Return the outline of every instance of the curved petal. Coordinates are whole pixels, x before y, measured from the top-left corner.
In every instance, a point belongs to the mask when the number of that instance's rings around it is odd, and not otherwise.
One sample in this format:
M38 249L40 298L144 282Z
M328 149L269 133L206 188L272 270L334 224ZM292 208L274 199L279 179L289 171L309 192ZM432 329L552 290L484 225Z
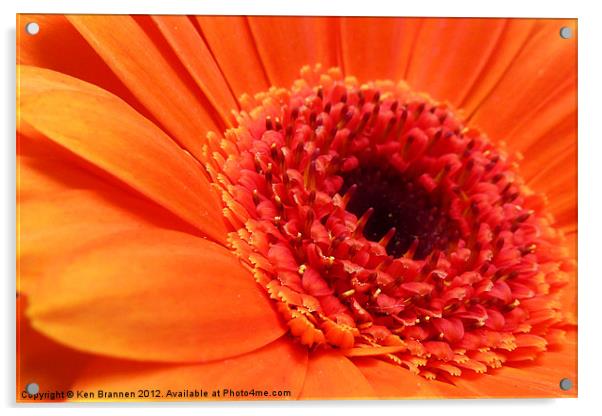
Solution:
M17 133L17 189L18 203L55 193L75 189L111 189L111 185L124 186L117 181L110 183L112 177L105 172L75 155L34 130L30 130L25 134ZM136 192L130 189L132 193Z
M268 89L269 85L266 73L260 58L246 17L242 16L194 16L210 49L232 90L238 99L243 93L254 94Z
M199 34L189 18L185 16L152 16L152 18L173 49L175 53L202 90L227 126L231 127L233 118L230 111L237 109L237 104L227 83L205 42Z
M289 87L297 77L302 66L320 63L326 68L339 65L338 50L338 23L336 19L331 17L297 17L275 16L253 16L248 18L252 33L256 43L257 49L272 85L280 87Z
M203 239L174 231L160 230L139 230L119 234L102 241L96 241L58 264L42 279L27 292L30 304L27 314L35 328L45 334L75 348L90 352L129 359L180 362L207 361L225 358L250 351L265 345L283 334L285 329L266 294L256 284L253 277L229 250Z
M118 190L106 191L87 189L73 189L56 192L47 192L38 196L26 198L18 203L17 268L17 289L27 291L27 287L41 277L47 269L79 248L96 240L127 230L142 230L157 227L186 231L187 227L157 206Z
M103 15L70 15L69 20L96 51L119 78L159 121L174 138L195 156L200 157L205 136L208 131L220 131L221 129L213 120L210 109L203 108L203 103L196 98L150 38L131 16Z
M344 71L347 75L357 77L360 82L365 82L377 79L390 79L396 81L406 78L406 73L412 50L422 19L416 18L350 17L342 17L341 22L341 38L342 58Z
M232 358L201 364L177 365L163 365L151 363L139 363L99 358L86 367L77 381L74 388L89 391L96 391L100 389L107 391L135 391L139 389L160 390L160 400L225 400L292 399L298 396L304 381L307 364L307 351L284 336L257 350ZM169 389L173 392L196 390L208 392L207 398L190 396L168 396ZM244 391L254 390L262 392L262 396L252 396L240 394ZM278 391L288 391L291 395L279 396ZM212 392L218 392L220 396L212 396Z
M515 125L529 118L530 110L553 94L569 79L576 80L577 72L577 36L567 40L560 38L559 31L562 26L569 26L576 34L576 20L547 19L542 22L538 22L533 34L504 74L491 91L478 106L471 118L471 123L481 128L494 139L503 139L506 132L510 131Z
M92 241L128 229L137 229L147 227L161 227L199 235L198 231L167 210L153 203L133 190L125 191L122 184L111 182L111 178L102 171L96 173L93 166L86 166L84 161L42 136L35 138L19 135L17 141L18 156L17 185L17 261L18 289L34 281L52 264L75 249Z
M458 105L477 80L495 49L506 25L506 20L502 19L451 18L424 18L412 51L407 74L407 81L416 91L424 91L436 99L450 102L454 105Z
M310 354L305 381L300 398L312 400L329 399L366 399L375 398L375 392L360 370L347 358L341 354L335 351L317 351Z
M17 204L34 203L41 198L49 198L58 193L65 193L75 191L89 192L94 193L109 204L117 206L125 210L138 206L135 214L158 226L176 229L193 234L201 234L198 229L187 223L172 212L162 207L119 180L104 170L81 158L72 152L30 128L26 134L17 134ZM124 200L140 201L140 205L120 204Z
M49 70L19 66L19 131L27 124L50 139L111 174L196 227L219 242L224 242L226 233L218 200L198 163L181 149L153 124L137 113L122 100L95 86Z

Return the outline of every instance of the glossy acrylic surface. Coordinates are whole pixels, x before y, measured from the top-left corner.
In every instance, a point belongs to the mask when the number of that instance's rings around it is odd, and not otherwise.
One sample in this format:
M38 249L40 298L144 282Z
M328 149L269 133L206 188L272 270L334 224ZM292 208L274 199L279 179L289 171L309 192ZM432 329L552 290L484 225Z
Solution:
M566 19L499 19L197 16L18 15L17 20L17 402L184 401L577 397L577 21Z

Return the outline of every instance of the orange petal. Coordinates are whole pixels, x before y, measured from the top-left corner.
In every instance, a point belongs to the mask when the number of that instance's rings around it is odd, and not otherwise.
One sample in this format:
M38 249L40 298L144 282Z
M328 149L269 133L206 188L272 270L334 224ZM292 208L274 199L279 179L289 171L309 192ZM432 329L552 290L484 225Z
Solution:
M181 149L153 124L138 114L124 102L111 94L92 85L52 71L23 66L18 68L20 88L19 125L20 131L26 123L57 143L111 174L196 227L217 241L225 242L225 231L219 203L198 163Z
M33 329L23 313L26 301L22 295L17 300L17 318L16 329L17 333L16 376L16 385L17 401L33 401L23 394L28 383L37 383L42 391L66 391L72 387L79 374L82 367L89 364L93 356L76 351L57 343Z
M541 101L529 111L521 122L516 124L508 131L504 134L504 139L512 148L512 150L518 150L522 152L526 155L530 152L537 153L537 147L542 145L538 142L545 141L547 135L557 130L557 125L564 122L568 119L574 120L573 128L576 132L577 94L576 79L568 79L559 86L555 92L546 99ZM547 144L553 146L557 143L556 142Z
M372 358L363 358L359 359L354 359L354 363L359 369L371 385L378 396L385 399L422 398L444 397L442 393L435 391L431 385L435 383L442 384L442 383L428 380L423 377L418 376L403 368L393 365L381 360Z
M171 212L163 208L98 167L90 163L57 144L31 128L26 135L17 134L17 204L34 203L41 198L49 198L58 193L66 193L74 191L93 192L108 205L118 205L125 210L136 205L120 204L122 199L139 201L141 205L135 212L136 216L144 217L153 224L188 232L192 234L199 234L199 230L186 223ZM117 198L117 204L111 200Z
M119 16L99 15L73 15L68 17L70 21L120 79L159 121L172 136L195 156L200 157L205 135L209 131L221 131L211 116L211 110L204 108L202 101L191 92L152 40L136 22L132 17L123 15Z
M17 211L18 225L17 256L18 286L34 281L48 266L67 253L94 240L123 230L150 227L161 227L199 234L197 230L166 210L133 191L125 191L119 183L112 184L108 175L103 175L103 171L96 172L79 158L42 136L34 138L18 135Z
M407 81L415 90L424 91L438 100L445 100L457 106L477 80L495 49L506 25L506 19L444 18L423 19L423 21L413 48L407 74Z
M156 205L118 190L108 191L100 187L100 190L82 189L74 189L57 192L49 192L20 201L18 205L17 267L18 275L17 289L27 290L27 286L35 283L53 263L94 240L127 230L140 230L158 227L186 230L176 219Z
M199 25L204 37L229 84L238 99L243 93L254 94L268 89L269 85L266 73L257 51L246 16L194 16Z
M57 192L73 189L92 189L106 187L111 178L106 172L96 168L92 165L51 141L34 130L29 130L26 135L19 133L17 137L17 181L18 203ZM119 182L115 181L115 185L119 186Z
M75 382L75 389L82 389L88 391L96 391L100 389L107 391L135 391L139 389L160 390L162 396L159 400L212 400L216 401L231 400L293 399L299 395L303 384L307 365L307 351L300 347L287 337L282 337L260 349L232 358L203 364L185 365L164 365L149 363L135 363L130 361L114 360L99 358L84 370L82 376ZM174 391L195 390L207 392L207 397L166 397L168 390ZM263 395L241 395L241 390L250 390L261 391ZM212 392L219 392L219 396L212 396Z
M476 108L486 97L493 89L503 76L532 35L537 19L523 19L513 18L506 20L506 24L493 52L487 57L487 61L480 74L468 93L458 105L461 108L465 110L467 114L472 114Z
M326 68L339 65L338 54L338 23L336 19L329 17L314 17L254 16L248 18L258 51L272 85L280 87L289 87L294 80L298 78L300 68L305 65L313 66L319 62Z
M492 90L478 107L471 119L471 123L480 127L494 139L503 139L506 132L510 131L515 125L529 118L530 110L553 94L559 86L571 79L575 81L577 74L577 53L576 20L547 19L537 23L535 31L502 77ZM559 29L564 26L572 27L575 36L570 39L562 39L559 35Z
M173 231L161 230L138 230L122 233L92 244L66 258L47 272L46 276L27 292L30 302L27 314L37 330L74 348L94 353L129 359L183 362L216 360L251 351L267 344L282 335L285 330L271 302L237 258L226 249L204 239Z
M105 235L105 225L119 223L136 227L147 225L172 229L199 235L198 230L185 222L169 211L161 207L130 188L123 189L124 184L113 178L104 171L94 166L39 134L34 138L19 134L17 138L17 206L19 218L18 222L21 240L30 238L35 233L50 227L45 238L52 238L62 226L86 222L79 217L84 217L91 221L104 223L103 227L93 228L94 223L86 224L89 231L95 230ZM96 238L93 233L82 235L75 233L71 239L79 245L85 240ZM63 203L56 195L62 195L71 202ZM46 246L45 253L51 247ZM49 205L52 200L57 203ZM60 239L68 237L64 234ZM45 222L44 217L50 221Z
M422 19L409 18L359 17L343 17L341 21L341 41L343 68L346 74L357 77L360 82L365 82L377 79L385 79L398 80L405 79L407 68L412 50Z
M360 370L352 362L341 354L334 351L317 351L309 355L307 372L302 392L300 398L313 400L328 399L364 399L375 398L375 392Z
M213 106L218 112L225 123L231 127L232 118L231 111L237 109L237 104L221 71L206 44L188 17L184 16L151 16L169 43L180 60L197 83Z

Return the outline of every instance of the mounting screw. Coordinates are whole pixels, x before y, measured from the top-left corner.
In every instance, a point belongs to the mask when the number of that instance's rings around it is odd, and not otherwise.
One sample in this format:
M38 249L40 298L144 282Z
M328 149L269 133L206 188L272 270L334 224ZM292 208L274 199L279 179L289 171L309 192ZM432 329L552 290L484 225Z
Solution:
M562 27L560 30L560 34L561 38L565 39L569 39L572 38L572 29L569 27Z
M40 27L38 23L34 22L30 22L25 25L25 29L26 33L33 36L38 34L40 30Z
M26 385L26 392L31 395L35 395L35 394L39 393L39 386L37 383L33 382Z
M568 378L564 378L560 380L560 389L566 391L570 390L573 386L573 385L572 381Z

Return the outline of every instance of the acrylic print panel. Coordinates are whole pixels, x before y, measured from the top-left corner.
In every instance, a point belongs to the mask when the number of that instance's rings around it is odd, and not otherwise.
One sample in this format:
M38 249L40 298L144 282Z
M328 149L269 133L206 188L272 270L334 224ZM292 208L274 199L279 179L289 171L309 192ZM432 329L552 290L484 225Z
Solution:
M21 15L17 17L18 49L18 198L17 401L184 401L550 397L577 396L576 242L577 238L576 19L514 19L53 15Z

